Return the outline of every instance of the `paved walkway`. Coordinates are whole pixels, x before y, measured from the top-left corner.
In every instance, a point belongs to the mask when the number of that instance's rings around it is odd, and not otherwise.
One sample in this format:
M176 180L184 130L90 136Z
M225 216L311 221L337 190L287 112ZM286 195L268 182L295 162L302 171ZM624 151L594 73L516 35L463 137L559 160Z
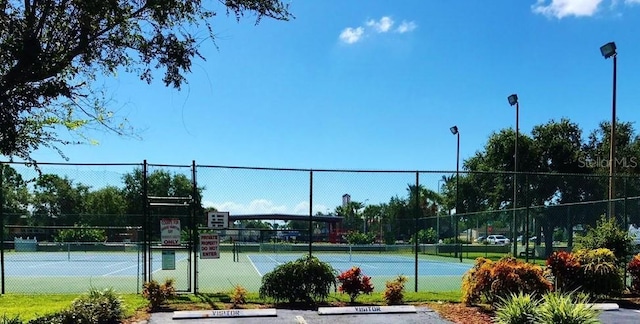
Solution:
M417 313L393 314L340 315L318 315L317 311L290 310L282 309L277 309L277 317L241 318L225 319L221 318L209 319L188 319L172 320L173 313L156 313L152 314L149 324L190 324L194 323L237 324L247 324L251 323L270 324L292 323L299 324L338 324L360 324L364 323L371 324L385 324L392 323L415 324L422 323L445 324L452 324L452 322L443 319L435 312L430 309L422 307L417 307Z
M173 312L163 313L153 313L147 324L191 324L195 323L236 324L247 324L251 323L270 324L292 323L297 324L335 324L339 323L352 324L360 324L364 323L371 324L403 323L412 324L422 323L437 324L454 324L442 318L435 312L430 309L423 307L417 307L417 313L403 314L347 315L318 315L317 311L292 310L280 309L277 310L278 317L242 318L190 319L172 320ZM640 310L622 309L615 311L607 311L602 313L600 317L603 324L635 324L640 323Z

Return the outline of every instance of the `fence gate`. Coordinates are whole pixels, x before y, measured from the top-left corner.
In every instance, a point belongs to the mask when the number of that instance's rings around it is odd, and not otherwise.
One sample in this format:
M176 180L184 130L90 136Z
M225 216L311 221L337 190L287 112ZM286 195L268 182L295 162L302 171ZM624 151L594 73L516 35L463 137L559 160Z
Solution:
M144 274L145 281L154 280L161 284L167 279L172 279L177 292L191 293L195 291L195 254L197 239L195 218L199 205L195 175L195 162L193 162L192 171L192 193L187 196L150 196L147 187L147 179L145 179L143 191L146 199L145 223L144 230ZM147 175L147 165L145 160L144 170L145 178Z

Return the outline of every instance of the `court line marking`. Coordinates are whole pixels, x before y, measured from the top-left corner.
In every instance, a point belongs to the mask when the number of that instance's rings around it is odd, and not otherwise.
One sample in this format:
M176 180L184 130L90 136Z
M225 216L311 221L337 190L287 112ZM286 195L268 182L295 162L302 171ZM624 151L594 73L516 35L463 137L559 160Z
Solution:
M263 276L256 266L251 258L252 257L247 256L247 257L249 260L249 261L253 267L255 271L259 274L260 277L264 277Z
M270 256L267 256L267 258L268 258L278 265L282 265L283 263L280 262Z
M123 265L124 264L130 264L133 262L126 262L122 261L124 262L120 262L112 264L107 265L102 267L103 268L109 268Z
M102 277L106 277L116 273L124 271L132 268L140 266L138 264L127 267L123 268L110 272L106 274L101 275Z
M66 262L66 260L63 260L59 261L55 261L42 263L38 263L35 265L30 266L27 268L37 268L46 266L55 264L59 264L63 262Z

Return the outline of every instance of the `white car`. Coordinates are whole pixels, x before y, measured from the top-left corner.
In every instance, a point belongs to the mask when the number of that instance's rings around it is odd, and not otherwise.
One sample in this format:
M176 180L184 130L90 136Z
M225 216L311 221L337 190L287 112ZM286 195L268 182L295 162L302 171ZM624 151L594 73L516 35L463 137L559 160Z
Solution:
M503 235L489 235L486 240L488 243L489 244L498 244L505 245L510 243L510 240L506 237Z

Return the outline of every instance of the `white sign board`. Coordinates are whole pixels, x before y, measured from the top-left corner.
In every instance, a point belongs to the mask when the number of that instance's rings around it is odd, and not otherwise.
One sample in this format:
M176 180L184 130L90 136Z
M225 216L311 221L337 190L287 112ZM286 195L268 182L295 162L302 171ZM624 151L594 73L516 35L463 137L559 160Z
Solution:
M228 222L229 212L228 212L209 211L207 215L207 226L208 228L217 229L226 229L228 226Z
M161 241L163 246L180 246L180 234L181 236L180 220L173 218L171 219L161 219L160 221Z
M412 305L401 305L397 306L363 306L341 307L318 307L318 315L330 315L353 314L378 314L389 313L387 314L396 313L416 313L417 309Z
M219 238L218 234L200 234L200 259L220 259L219 248Z
M187 319L210 318L249 317L274 317L278 315L276 309L229 309L227 310L214 310L192 311L174 311L173 318L174 320L179 319Z

